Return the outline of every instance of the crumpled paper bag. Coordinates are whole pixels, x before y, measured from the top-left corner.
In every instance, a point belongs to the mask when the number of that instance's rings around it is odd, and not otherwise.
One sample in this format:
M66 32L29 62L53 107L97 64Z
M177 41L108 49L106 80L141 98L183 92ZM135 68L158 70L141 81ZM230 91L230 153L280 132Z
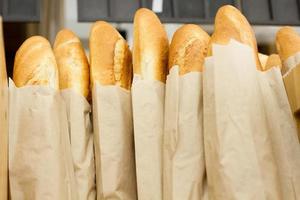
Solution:
M9 94L9 172L11 199L14 200L49 200L75 200L77 199L72 161L71 151L68 130L66 108L59 92L44 86L27 86L20 88L16 88L13 82L10 79Z
M260 80L260 85L264 101L264 106L267 116L266 116L269 126L276 161L279 168L279 175L281 184L281 188L283 192L283 199L296 200L300 198L300 146L297 137L297 130L284 86L282 76L279 68L274 67L265 72L257 72Z
M94 151L91 118L90 120L91 107L85 98L81 95L71 89L66 89L61 91L61 94L66 105L67 111L69 134L73 161L73 165L75 177L77 192L79 200L95 200L96 198L95 170L94 155Z
M285 61L284 62L282 70L283 77L286 90L289 102L296 122L297 122L298 132L298 138L300 143L300 91L300 62L300 52L297 53L291 56Z
M138 75L135 73L132 86L132 105L133 111L134 133L135 149L136 169L138 196L138 200L163 200L162 192L163 176L162 172L163 150L162 151L163 143L164 115L165 84L159 81L149 80L144 80Z
M118 86L104 86L96 84L93 91L93 122L94 126L95 148L96 166L97 188L97 200L109 199L128 200L133 200L137 199L136 184L134 153L134 146L133 131L132 116L131 97L130 92Z
M168 77L167 75L165 105L165 121L164 144L164 200L199 200L204 199L206 178L205 173L204 142L203 141L203 94L202 73L198 72L191 72L182 76L179 76L179 66L173 66L170 71Z
M269 129L258 78L255 61L252 49L248 46L232 40L226 45L221 45L213 44L213 56L205 59L204 84L204 138L206 165L208 180L209 199L253 200L268 199L276 200L282 199L282 192L280 187L279 174Z

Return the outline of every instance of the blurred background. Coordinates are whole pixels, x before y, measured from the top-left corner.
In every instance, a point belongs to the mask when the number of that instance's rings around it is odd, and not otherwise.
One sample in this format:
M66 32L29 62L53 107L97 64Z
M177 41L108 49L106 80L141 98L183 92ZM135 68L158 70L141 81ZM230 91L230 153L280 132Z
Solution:
M214 17L218 8L225 4L230 4L235 6L241 10L253 26L257 39L260 53L269 54L276 52L274 43L277 30L284 25L290 25L295 26L298 32L300 31L300 0L0 0L0 11L4 21L4 40L5 44L8 76L11 76L13 67L14 56L18 48L25 39L33 35L41 35L49 39L52 45L56 34L61 28L68 28L74 31L80 38L88 54L88 39L91 26L94 21L103 20L111 22L127 40L132 47L133 33L132 19L136 10L141 7L146 7L156 12L164 24L170 39L176 29L184 23L194 23L199 25L210 34L213 32L213 27Z

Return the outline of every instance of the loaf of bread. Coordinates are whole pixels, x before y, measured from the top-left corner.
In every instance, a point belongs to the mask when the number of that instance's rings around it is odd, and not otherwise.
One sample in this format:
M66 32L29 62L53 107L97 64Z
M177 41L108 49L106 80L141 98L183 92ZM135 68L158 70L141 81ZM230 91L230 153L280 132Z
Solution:
M234 39L240 42L249 46L253 49L254 57L255 55L256 65L258 70L262 70L262 68L258 57L258 53L256 40L254 32L252 28L247 20L238 9L229 5L227 5L220 8L217 13L215 19L214 32L211 38L208 54L211 55L213 50L211 48L213 43L226 45L230 40L230 39Z
M300 51L300 38L297 32L291 27L289 27L287 26L282 28L277 32L276 37L276 47L279 55L283 63L287 58L288 58L293 55Z
M59 86L58 73L55 57L51 47L47 39L40 36L34 36L27 39L21 46L18 50L15 57L13 73L13 80L17 87L20 87L28 85L39 85L48 86L58 90Z
M202 72L203 68L204 60L207 54L207 49L210 37L207 33L198 26L191 24L181 26L176 32L175 32L170 45L169 56L169 61L168 65L170 70L172 66L179 65L179 71L180 75L182 75L194 71Z
M57 63L59 75L59 86L61 90L71 88L80 94L87 98L89 94L89 73L90 73L88 61L83 48L79 39L71 30L63 29L57 34L54 45L54 52Z
M151 10L144 8L140 8L136 13L134 17L134 31L133 54L133 67L134 73L140 75L142 79L149 80L155 80L165 82L166 78L167 67L168 57L168 49L169 47L167 35L164 28L159 19Z
M97 83L104 85L117 85L126 89L130 89L132 80L132 64L131 53L129 48L125 40L113 26L106 22L102 21L97 21L92 27L90 34L89 42L90 50L90 66L91 70L90 73L92 86Z

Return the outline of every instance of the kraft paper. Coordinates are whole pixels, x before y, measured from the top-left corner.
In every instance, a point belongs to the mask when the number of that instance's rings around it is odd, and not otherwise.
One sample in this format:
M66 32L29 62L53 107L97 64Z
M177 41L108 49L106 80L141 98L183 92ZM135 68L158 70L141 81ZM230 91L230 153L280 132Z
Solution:
M138 196L138 200L163 200L162 192L163 176L162 172L163 150L163 140L164 118L164 106L165 84L161 82L152 80L144 80L138 75L135 74L132 86L132 99L133 111L134 133L135 147L136 169Z
M203 130L203 94L202 73L198 72L191 72L182 76L179 76L179 66L173 66L167 78L166 86L165 113L164 151L164 200L199 200L204 199L205 178L205 164L204 153Z
M85 98L81 95L71 89L66 89L60 92L66 105L67 111L69 133L73 162L73 166L75 177L77 192L79 200L95 200L96 198L95 170L94 155L94 151L92 129L92 125L90 116L91 112L91 107Z
M133 130L132 117L131 96L130 92L118 86L109 86L95 85L93 93L93 117L95 141L96 171L98 195L100 192L103 196L97 195L98 200L108 199L125 200L133 200L137 199L136 184L134 153L134 147Z
M27 200L51 200L55 199L60 200L72 200L77 199L72 161L71 149L69 140L66 108L59 92L44 86L28 86L20 88L16 88L13 82L10 79L9 94L9 172L11 200L29 199Z
M205 59L204 84L204 137L206 165L208 180L208 190L210 199L217 199L246 200L255 199L259 200L263 199L282 200L282 194L280 186L279 172L276 161L268 124L257 74L255 60L252 49L245 45L232 40L226 45L221 45L213 44L213 56Z

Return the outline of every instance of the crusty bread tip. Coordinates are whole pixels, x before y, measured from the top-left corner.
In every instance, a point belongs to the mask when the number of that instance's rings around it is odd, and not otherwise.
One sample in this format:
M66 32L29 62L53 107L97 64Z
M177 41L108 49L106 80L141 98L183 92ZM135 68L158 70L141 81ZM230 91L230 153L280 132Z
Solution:
M181 76L185 74L193 71L197 71L202 72L203 68L204 60L207 54L207 49L210 38L208 34L203 30L199 26L191 24L187 24L182 26L175 32L170 45L169 54L169 61L168 65L170 70L172 66L179 65L179 72Z
M126 89L130 89L132 80L132 62L131 53L129 48L125 40L113 26L106 22L102 21L97 21L92 27L90 34L89 42L90 50L90 69L91 82L92 86L97 83L104 85L118 85Z
M280 58L278 54L271 54L268 58L266 64L264 68L264 71L271 69L273 67L278 67L280 70L282 67L282 63Z
M253 50L256 62L257 69L262 70L258 55L257 45L254 32L252 28L247 20L238 9L234 7L229 5L225 5L220 8L217 12L215 19L215 23L214 27L215 29L210 42L208 54L211 55L212 53L212 44L214 43L226 45L230 40L230 39L234 39L242 43L250 46Z
M267 62L269 56L261 53L258 53L259 60L261 64L262 68L263 69L264 69Z
M159 19L154 12L146 8L142 8L137 10L134 17L134 31L133 54L133 69L135 74L139 74L143 79L148 80L157 80L165 83L166 77L168 57L168 51L169 45L167 35L165 30Z
M279 55L283 63L287 58L288 58L293 55L300 51L300 37L296 31L291 27L287 26L282 28L277 32L276 37L276 47Z
M51 47L47 39L40 36L34 36L27 39L20 47L17 52L15 57L13 75L13 79L17 87L20 87L28 85L40 85L49 86L55 89L58 89L58 75L56 61Z
M60 89L66 89L71 88L80 94L87 98L89 94L89 66L88 61L83 48L79 39L73 32L67 29L63 29L57 34L54 45L54 51L57 63L59 74L59 83Z

